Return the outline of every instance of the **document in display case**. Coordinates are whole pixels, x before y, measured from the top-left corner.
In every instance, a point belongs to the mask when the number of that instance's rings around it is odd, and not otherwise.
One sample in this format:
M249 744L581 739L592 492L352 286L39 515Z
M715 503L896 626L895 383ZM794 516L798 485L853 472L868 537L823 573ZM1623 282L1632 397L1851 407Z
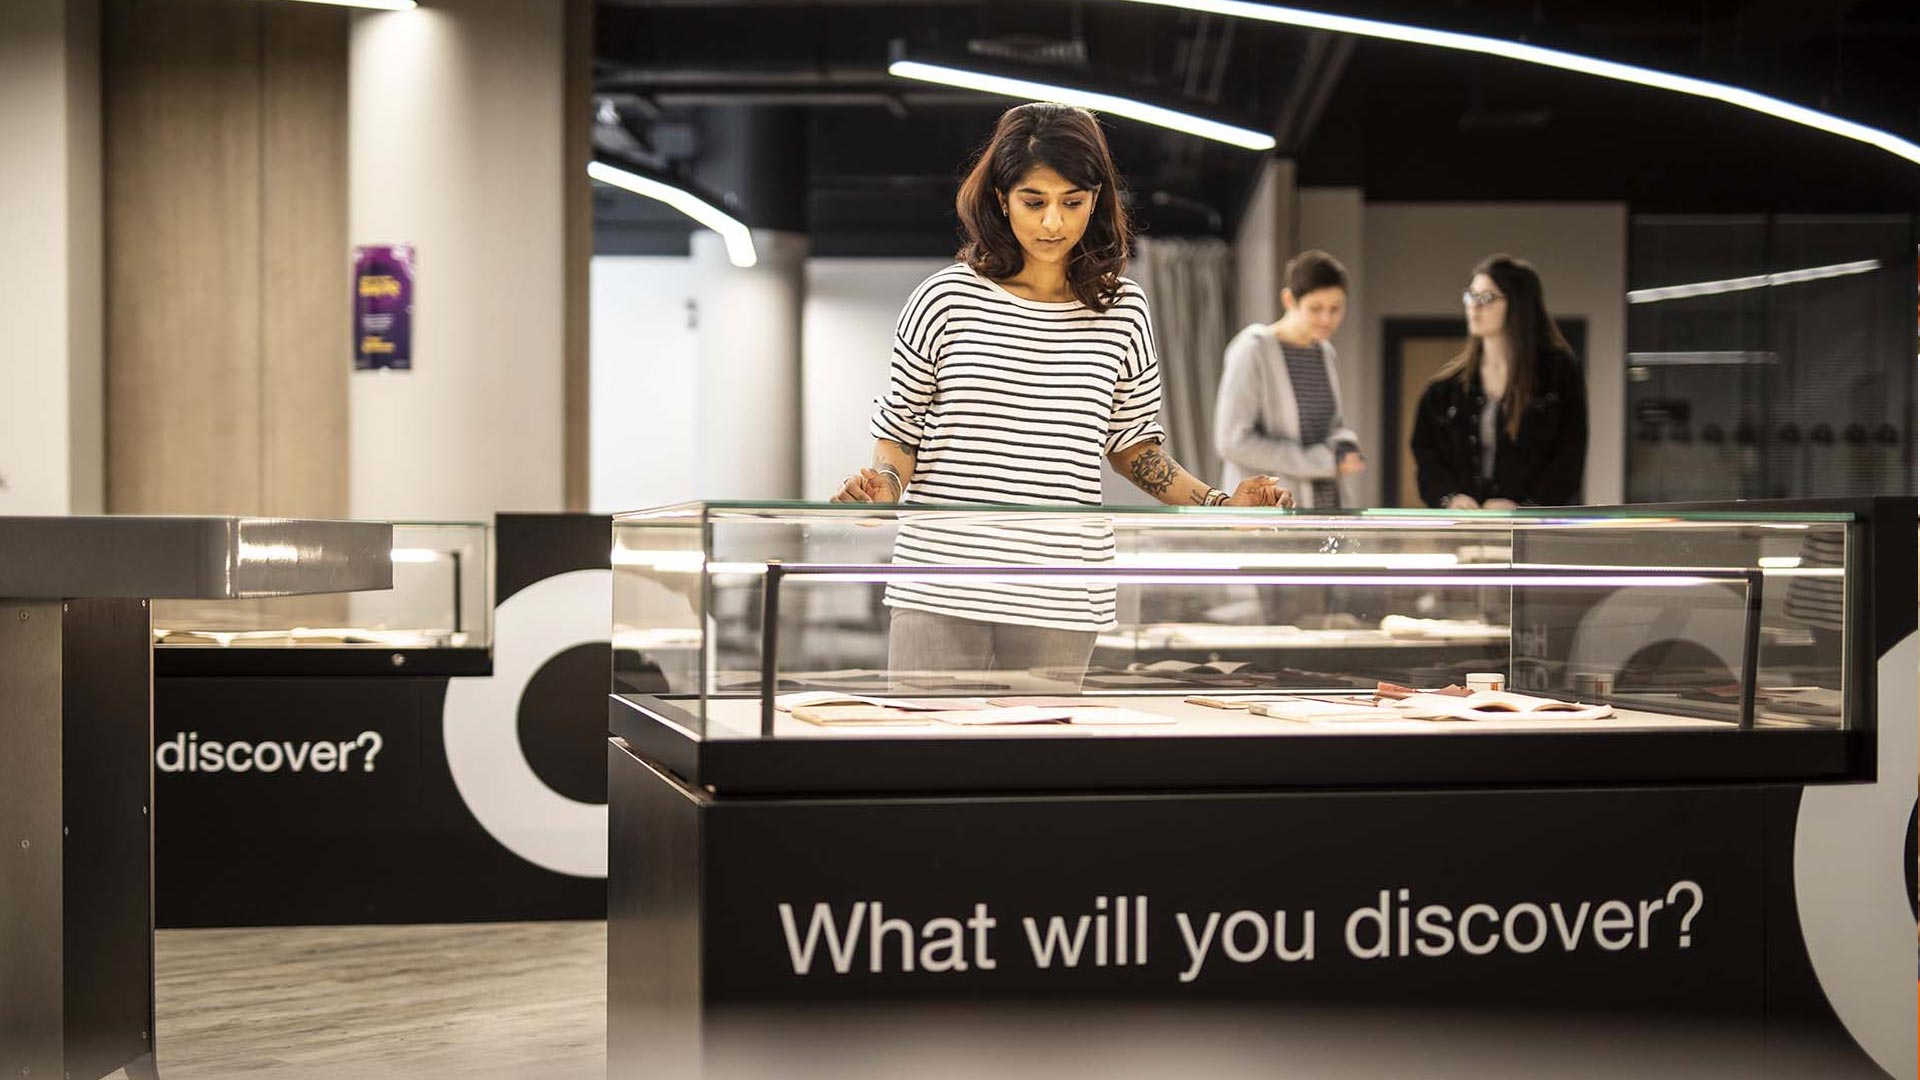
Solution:
M1844 778L1862 766L1854 736L1871 727L1872 684L1859 673L1857 515L1847 510L1297 511L1190 508L868 506L710 502L616 516L613 731L682 776L720 790L886 789L926 782L939 788L1106 787L1146 772L1191 787L1519 780L1566 783ZM1478 708L1436 706L1496 687L1510 696ZM955 636L953 649L903 640L904 628ZM1004 642L984 655L961 644L968 633Z
M476 523L398 523L393 525L393 588L386 592L306 597L280 597L220 603L185 600L156 602L154 619L155 662L158 673L167 675L482 674L488 671L492 609L487 526Z

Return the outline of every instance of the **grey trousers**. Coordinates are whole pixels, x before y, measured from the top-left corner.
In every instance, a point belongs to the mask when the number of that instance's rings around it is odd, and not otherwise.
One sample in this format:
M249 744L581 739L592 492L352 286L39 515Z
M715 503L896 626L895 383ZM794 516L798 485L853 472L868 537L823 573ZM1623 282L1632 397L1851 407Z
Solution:
M894 609L889 632L889 668L895 672L926 671L971 673L998 672L1040 672L1048 682L1069 684L1078 689L1095 642L1096 633L971 620L910 609Z

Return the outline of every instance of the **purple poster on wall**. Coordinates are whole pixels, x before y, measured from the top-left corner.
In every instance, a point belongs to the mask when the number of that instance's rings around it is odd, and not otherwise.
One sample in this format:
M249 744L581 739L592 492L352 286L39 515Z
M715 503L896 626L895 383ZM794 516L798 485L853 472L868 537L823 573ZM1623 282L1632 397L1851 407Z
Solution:
M415 266L414 248L410 245L368 245L355 248L353 303L354 370L395 369L411 369L411 328Z

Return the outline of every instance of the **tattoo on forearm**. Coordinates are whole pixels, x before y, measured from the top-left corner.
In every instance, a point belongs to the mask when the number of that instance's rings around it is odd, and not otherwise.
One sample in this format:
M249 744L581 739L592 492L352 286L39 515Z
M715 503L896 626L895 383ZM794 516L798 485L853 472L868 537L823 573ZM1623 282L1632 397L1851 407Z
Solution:
M1167 455L1156 446L1149 446L1134 458L1129 466L1130 478L1141 490L1157 497L1163 495L1173 484L1179 473L1179 466Z

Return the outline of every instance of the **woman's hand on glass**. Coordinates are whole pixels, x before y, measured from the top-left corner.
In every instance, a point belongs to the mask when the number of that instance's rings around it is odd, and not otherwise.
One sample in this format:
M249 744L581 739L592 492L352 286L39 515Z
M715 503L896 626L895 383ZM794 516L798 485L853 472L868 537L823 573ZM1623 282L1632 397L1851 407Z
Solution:
M1482 503L1482 508L1492 510L1514 510L1518 508L1518 504L1513 500L1502 498L1491 498Z
M1251 507L1272 506L1282 508L1294 508L1295 502L1292 492L1280 486L1275 476L1252 476L1240 482L1226 504L1232 506Z
M841 489L828 500L833 503L860 502L896 502L901 494L889 476L872 468L864 468L846 478Z
M1442 508L1452 510L1472 510L1480 508L1480 503L1472 496L1462 493L1456 493L1448 497Z

